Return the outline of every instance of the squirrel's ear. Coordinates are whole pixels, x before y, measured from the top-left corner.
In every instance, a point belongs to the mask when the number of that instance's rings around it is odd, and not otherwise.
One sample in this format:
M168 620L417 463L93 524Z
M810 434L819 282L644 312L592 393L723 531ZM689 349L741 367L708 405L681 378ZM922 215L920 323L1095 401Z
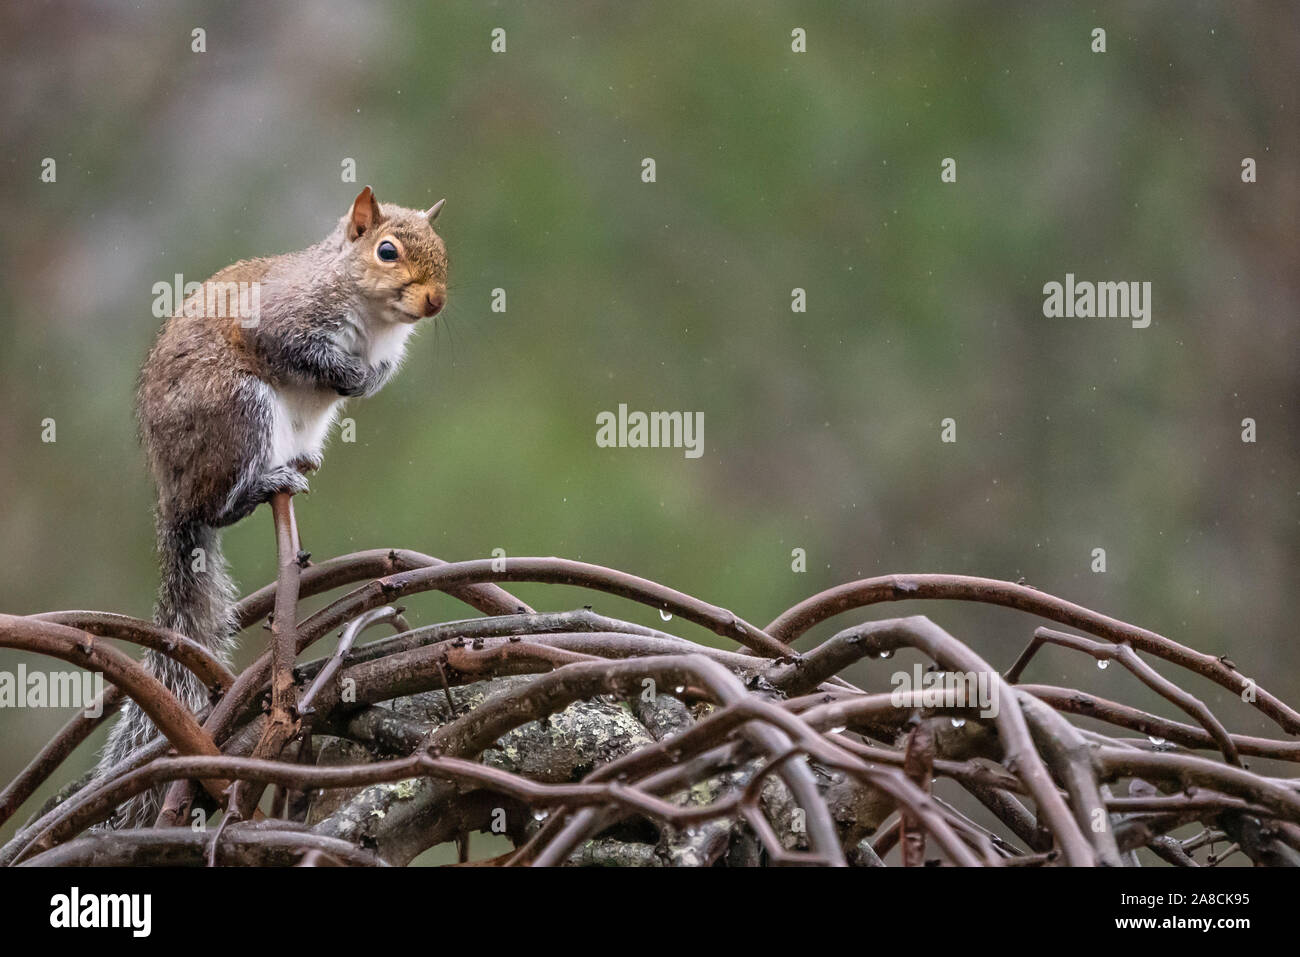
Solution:
M380 209L370 186L366 186L355 199L348 218L348 225L347 234L349 239L354 241L371 229L378 223L381 217Z
M428 209L424 214L431 225L438 217L446 201L445 199L441 199Z

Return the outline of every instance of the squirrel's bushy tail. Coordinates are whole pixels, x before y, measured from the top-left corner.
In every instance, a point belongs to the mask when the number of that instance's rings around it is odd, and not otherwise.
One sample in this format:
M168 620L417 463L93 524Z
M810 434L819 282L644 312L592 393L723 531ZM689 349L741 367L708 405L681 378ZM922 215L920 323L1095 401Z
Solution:
M197 522L172 522L159 515L157 522L157 537L161 582L153 619L159 625L182 634L205 646L227 664L236 629L233 607L236 592L221 551L219 530ZM128 700L109 736L96 771L97 778L158 735L154 724L135 702ZM148 651L143 662L184 705L196 714L208 704L208 689L187 669L158 652ZM111 827L148 827L158 815L165 786L141 793L121 806L107 825Z

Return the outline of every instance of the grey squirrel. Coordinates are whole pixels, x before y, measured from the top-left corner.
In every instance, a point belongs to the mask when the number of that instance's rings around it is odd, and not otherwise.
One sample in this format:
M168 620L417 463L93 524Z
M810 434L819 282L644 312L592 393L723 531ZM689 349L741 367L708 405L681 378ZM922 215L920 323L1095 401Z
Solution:
M307 492L305 473L320 469L323 444L344 397L373 395L388 381L402 360L408 338L420 319L436 315L446 303L447 258L444 243L432 228L445 200L422 212L379 202L367 185L330 235L306 250L234 263L209 279L164 324L141 371L136 402L141 435L158 493L156 520L161 582L154 618L157 624L191 637L228 663L236 631L233 609L235 590L220 550L219 529L239 521L277 492ZM141 708L129 701L111 732L95 774L100 776L159 734ZM208 691L189 671L151 650L145 664L195 713L208 703ZM109 827L149 827L160 809L161 787L142 793L117 809ZM210 306L237 283L256 290L254 316Z

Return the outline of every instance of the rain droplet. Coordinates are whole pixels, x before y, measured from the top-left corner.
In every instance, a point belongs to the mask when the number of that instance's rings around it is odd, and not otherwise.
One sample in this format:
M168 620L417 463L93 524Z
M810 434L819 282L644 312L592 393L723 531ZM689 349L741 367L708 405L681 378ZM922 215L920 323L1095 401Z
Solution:
M533 818L538 821L544 820L547 816L547 812L544 810L536 810L533 814Z
M966 719L955 717L951 719L951 723L954 728L959 728L963 727L966 723Z
M674 688L675 693L679 694L684 693L685 689L685 685L679 685Z
M1097 663L1097 669L1104 670L1108 667L1109 663L1109 659L1099 659Z
M879 658L884 659L891 657L893 653L892 649L884 649L879 654Z
M847 728L846 726L837 726L830 729L830 733L835 734L840 734L845 732Z
M670 621L673 617L671 613L665 610L661 609L659 612L660 616L663 621Z
M1154 745L1159 746L1163 745L1167 743L1166 739L1154 736L1149 736L1149 741Z

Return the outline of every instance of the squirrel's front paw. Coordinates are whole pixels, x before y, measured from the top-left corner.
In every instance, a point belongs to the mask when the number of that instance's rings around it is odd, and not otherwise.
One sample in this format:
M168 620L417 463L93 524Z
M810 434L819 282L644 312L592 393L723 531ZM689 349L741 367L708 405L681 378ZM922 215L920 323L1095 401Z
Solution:
M287 493L291 495L309 492L309 487L306 479L297 468L291 465L276 467L265 475L260 483L266 499L277 493Z
M305 452L300 454L288 463L288 467L294 469L300 473L314 472L319 471L323 464L323 459L321 455L317 453L307 453Z
M350 376L344 380L335 383L335 390L340 395L346 397L369 396L380 390L394 370L393 363L386 361L381 361L377 366L360 368L358 375L354 378Z

